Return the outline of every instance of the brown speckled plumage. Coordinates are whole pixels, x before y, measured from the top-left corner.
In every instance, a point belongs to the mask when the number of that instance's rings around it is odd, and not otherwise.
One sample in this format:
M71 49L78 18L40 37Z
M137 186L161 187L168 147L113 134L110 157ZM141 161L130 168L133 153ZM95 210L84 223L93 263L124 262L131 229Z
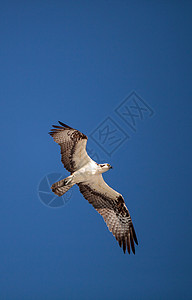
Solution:
M130 253L130 248L135 255L135 243L138 244L137 238L129 212L126 206L122 195L114 190L106 184L101 174L106 167L107 164L99 164L94 162L88 155L86 151L87 136L77 130L72 128L61 122L59 122L61 126L53 125L53 128L49 134L53 137L54 141L60 145L61 153L61 160L65 167L72 175L52 185L52 191L59 196L61 196L76 183L79 187L80 191L88 202L93 205L93 206L103 218L109 229L115 237L121 247L123 247L123 251ZM77 171L86 165L94 170L94 171L100 169L102 172L86 177L86 181L84 175L85 171L83 171L83 180L77 181L72 180L76 171ZM70 181L68 184L66 180Z

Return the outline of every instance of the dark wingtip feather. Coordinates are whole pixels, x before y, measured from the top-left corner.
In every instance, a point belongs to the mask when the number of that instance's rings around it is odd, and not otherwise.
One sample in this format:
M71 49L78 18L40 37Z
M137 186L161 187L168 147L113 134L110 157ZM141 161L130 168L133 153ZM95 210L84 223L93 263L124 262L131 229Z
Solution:
M127 245L127 249L129 254L130 254L130 235L128 233Z
M122 240L117 241L119 242L119 246L122 247Z
M66 128L73 129L73 128L67 125L60 121L58 121L59 124Z
M123 248L124 254L126 251L126 241L127 240L123 239Z
M130 235L131 245L132 251L135 255L135 247L133 237L132 229L130 229Z
M52 125L52 127L60 129L64 129L63 128L62 126Z
M137 237L135 232L134 227L132 227L133 237L134 240L137 245L138 245L138 242Z

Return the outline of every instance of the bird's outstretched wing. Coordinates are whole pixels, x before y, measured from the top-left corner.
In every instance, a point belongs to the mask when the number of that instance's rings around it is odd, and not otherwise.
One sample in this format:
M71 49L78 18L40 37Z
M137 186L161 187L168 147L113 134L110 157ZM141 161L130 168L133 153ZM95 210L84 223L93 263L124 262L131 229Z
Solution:
M83 166L91 160L86 151L87 137L86 135L75 129L74 129L59 121L60 126L53 125L53 127L49 133L53 138L55 142L59 144L61 149L61 160L67 170L72 173L74 172Z
M107 185L103 179L102 175L100 174L94 177L94 181L90 181L84 182L78 184L80 191L83 194L84 198L88 200L90 204L92 204L95 209L101 214L109 229L113 234L119 243L120 247L123 246L123 250L125 254L127 248L128 253L130 253L130 245L132 250L135 255L135 247L134 242L138 244L137 238L129 212L126 206L122 195L117 192Z

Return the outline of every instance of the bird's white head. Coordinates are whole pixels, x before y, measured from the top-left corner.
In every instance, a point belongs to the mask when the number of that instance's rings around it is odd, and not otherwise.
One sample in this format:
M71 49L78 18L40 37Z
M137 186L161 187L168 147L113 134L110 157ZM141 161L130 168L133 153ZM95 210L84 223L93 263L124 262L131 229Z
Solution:
M99 164L99 165L101 168L101 173L103 173L109 170L110 169L112 169L112 166L110 164L106 163L102 164Z

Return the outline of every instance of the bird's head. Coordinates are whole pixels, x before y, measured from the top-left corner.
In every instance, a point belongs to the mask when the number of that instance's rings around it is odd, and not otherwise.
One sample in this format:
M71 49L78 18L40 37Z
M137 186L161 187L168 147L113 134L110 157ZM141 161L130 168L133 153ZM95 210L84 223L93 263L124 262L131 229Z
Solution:
M108 171L108 170L113 168L110 164L106 163L102 164L99 164L99 165L101 168L102 173Z

